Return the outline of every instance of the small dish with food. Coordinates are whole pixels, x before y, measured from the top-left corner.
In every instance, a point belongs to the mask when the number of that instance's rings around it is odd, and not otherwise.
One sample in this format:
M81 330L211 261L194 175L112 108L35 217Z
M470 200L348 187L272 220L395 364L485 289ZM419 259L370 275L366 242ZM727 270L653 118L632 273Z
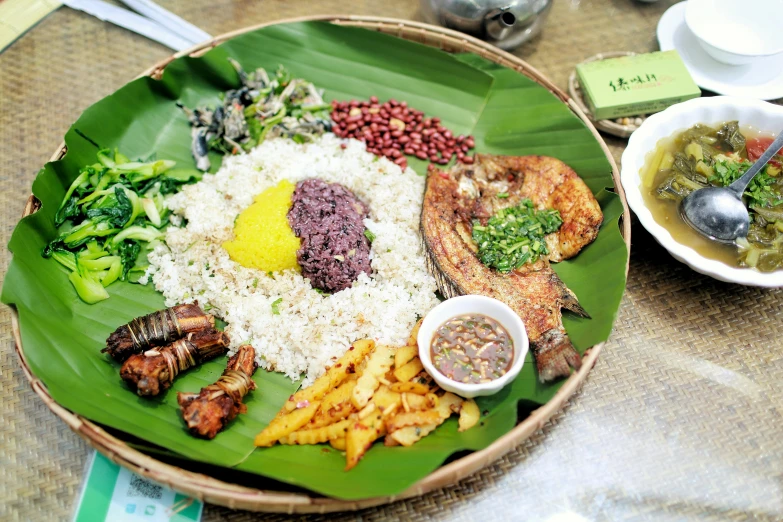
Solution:
M711 57L720 62L731 65L744 65L765 57L783 53L783 33L778 29L781 13L781 3L777 0L757 0L752 7L735 0L689 0L686 5L685 17L688 27L697 38L700 45Z
M493 298L476 295L465 295L444 301L426 315L419 330L417 338L420 359L425 369L443 389L468 398L494 394L515 378L522 368L529 346L528 337L522 320L509 306Z
M763 287L783 287L783 176L781 172L783 153L779 153L756 177L746 191L744 199L752 220L747 239L740 239L736 245L725 245L703 238L682 221L678 211L679 201L692 191L707 186L725 186L741 175L771 143L774 133L783 127L783 107L751 99L722 97L696 99L676 105L652 117L633 135L623 156L621 178L629 203L643 225L674 257L700 272L723 281Z

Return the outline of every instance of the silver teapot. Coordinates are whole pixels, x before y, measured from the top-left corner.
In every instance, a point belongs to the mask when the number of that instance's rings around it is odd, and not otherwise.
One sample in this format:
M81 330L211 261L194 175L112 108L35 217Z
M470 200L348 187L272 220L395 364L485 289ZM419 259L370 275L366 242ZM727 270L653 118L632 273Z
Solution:
M533 37L540 31L551 7L553 0L421 0L422 13L427 21L466 33L484 40L505 50L512 50Z

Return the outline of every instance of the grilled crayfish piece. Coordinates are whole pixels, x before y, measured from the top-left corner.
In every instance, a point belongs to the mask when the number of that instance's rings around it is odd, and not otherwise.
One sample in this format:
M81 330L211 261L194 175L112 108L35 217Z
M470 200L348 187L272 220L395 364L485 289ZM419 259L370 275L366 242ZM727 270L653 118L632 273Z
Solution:
M110 356L119 362L123 362L132 355L140 353L149 348L157 346L164 346L180 338L189 333L201 330L210 330L214 328L214 317L205 313L196 303L179 305L136 318L130 322L117 328L108 338L106 347L100 351L108 352Z
M476 155L474 165L459 164L447 171L432 169L428 174L421 219L421 228L428 265L442 293L448 297L465 294L480 294L496 298L506 303L523 319L536 360L539 378L543 382L570 375L570 367L577 369L581 366L581 358L574 348L563 327L561 309L565 308L583 316L588 316L575 297L550 266L550 261L555 262L573 257L596 237L603 218L599 205L591 191L573 170L560 160L541 156L506 156ZM559 211L563 222L559 229L545 237L549 253L534 263L525 264L506 274L485 266L476 255L477 247L472 238L472 224L474 219L484 223L501 209L519 205L523 199L530 199L536 209L555 209Z
M192 434L212 440L225 426L239 414L246 412L246 407L242 402L243 397L251 390L256 388L255 382L251 378L257 367L255 360L255 349L249 345L243 345L238 350L236 354L229 359L225 370L217 382L201 389L199 393L179 393L177 398L183 418Z
M214 330L205 330L193 333L162 348L152 348L140 354L130 356L121 367L120 374L129 387L141 396L155 396L168 389L179 373L205 361L226 353L228 349L229 341L228 335L222 332Z

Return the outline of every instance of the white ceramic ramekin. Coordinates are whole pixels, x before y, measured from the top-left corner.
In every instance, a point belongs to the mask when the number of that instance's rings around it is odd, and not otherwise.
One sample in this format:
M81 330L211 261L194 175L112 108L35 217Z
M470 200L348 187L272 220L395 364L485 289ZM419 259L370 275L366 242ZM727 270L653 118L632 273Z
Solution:
M529 346L528 336L522 320L510 307L498 300L480 295L465 295L446 300L431 310L425 317L419 330L417 339L420 359L425 369L433 378L441 388L466 398L489 395L496 393L517 376L522 368ZM450 318L465 314L482 314L498 321L508 332L513 342L514 358L512 365L508 372L499 378L483 384L468 384L451 380L437 370L432 363L430 350L433 337L437 329Z

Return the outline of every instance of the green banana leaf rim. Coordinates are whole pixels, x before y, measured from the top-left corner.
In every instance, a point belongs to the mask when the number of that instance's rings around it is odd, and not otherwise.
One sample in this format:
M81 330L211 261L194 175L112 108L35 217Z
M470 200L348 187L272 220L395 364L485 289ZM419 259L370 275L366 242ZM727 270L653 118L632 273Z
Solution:
M537 409L510 431L482 450L475 451L442 466L398 495L354 500L333 499L305 491L284 491L262 490L227 482L164 462L138 449L98 425L58 404L50 395L45 385L31 371L22 346L17 312L12 306L12 324L16 350L23 370L33 389L42 399L48 408L89 444L112 461L154 481L167 485L173 489L206 502L231 508L255 511L295 513L321 513L362 509L420 495L455 483L494 462L541 428L568 400L581 386L596 362L604 343L593 346L584 354L582 367L567 380L551 400ZM578 105L543 75L521 59L470 36L451 30L418 22L390 18L332 15L318 15L286 19L247 27L221 35L164 59L140 75L159 78L166 66L174 60L183 56L199 56L221 43L238 35L273 25L309 21L322 21L374 30L448 51L470 52L523 74L546 88L565 103L573 113L583 121L601 147L611 167L616 192L622 203L621 235L627 247L626 276L629 268L631 227L630 213L614 159L595 127ZM24 209L23 217L36 212L40 204L31 194ZM66 148L63 142L53 155L51 161L60 160L65 154Z

